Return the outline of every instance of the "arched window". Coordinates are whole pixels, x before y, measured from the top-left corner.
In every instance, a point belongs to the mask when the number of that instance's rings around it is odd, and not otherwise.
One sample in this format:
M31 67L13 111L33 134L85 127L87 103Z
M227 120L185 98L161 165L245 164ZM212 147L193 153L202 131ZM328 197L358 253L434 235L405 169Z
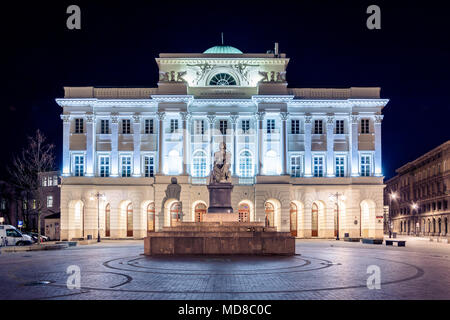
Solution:
M129 203L126 210L127 220L127 237L132 237L133 235L133 208L132 203Z
M154 202L150 202L147 207L147 231L150 232L154 232L155 230L155 204Z
M175 222L183 221L182 220L181 210L181 206L180 202L175 202L171 205L170 210L171 222L171 226L173 226Z
M240 176L243 177L252 177L253 175L253 170L252 157L250 152L248 151L244 151L240 153L239 162L239 166Z
M240 204L238 209L239 215L239 222L249 222L250 220L249 221L250 212L250 208L248 204L247 203L244 203Z
M193 158L193 165L192 176L195 177L206 177L207 173L206 169L207 167L207 160L206 153L203 151L198 151L194 153Z
M290 207L290 227L291 235L295 237L297 236L297 216L298 212L297 211L297 207L295 203L291 202Z
M110 204L107 204L105 208L105 237L110 237Z
M195 206L195 221L198 222L202 222L203 220L203 214L205 214L207 209L205 204L201 203L200 203Z
M265 223L266 227L274 227L274 214L275 210L273 204L269 202L266 202L265 205Z
M209 85L214 86L226 86L235 85L237 84L235 79L234 78L234 77L229 74L225 73L218 73L212 77L209 83Z

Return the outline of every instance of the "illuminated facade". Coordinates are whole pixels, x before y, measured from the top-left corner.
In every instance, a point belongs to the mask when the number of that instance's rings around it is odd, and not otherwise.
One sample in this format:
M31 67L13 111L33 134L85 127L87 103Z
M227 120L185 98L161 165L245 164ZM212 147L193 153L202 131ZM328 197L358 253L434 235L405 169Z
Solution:
M159 69L158 88L117 88L65 87L65 97L56 100L63 110L63 175L61 191L61 239L67 239L96 236L98 226L103 236L114 238L143 238L148 230L159 230L176 220L199 221L208 206L208 192L206 186L214 152L218 150L220 142L224 141L232 154L233 192L232 199L234 212L239 212L242 220L264 221L282 231L290 231L299 237L334 237L339 224L340 235L379 237L383 235L383 184L381 154L381 111L388 101L380 98L380 88L315 89L287 87L286 70L289 59L277 52L264 54L245 54L232 46L216 46L200 54L162 54L156 59ZM173 198L167 190L174 176L181 191ZM329 196L338 192L342 195L339 205L339 220L336 213L336 201ZM99 207L92 195L97 192L104 194Z

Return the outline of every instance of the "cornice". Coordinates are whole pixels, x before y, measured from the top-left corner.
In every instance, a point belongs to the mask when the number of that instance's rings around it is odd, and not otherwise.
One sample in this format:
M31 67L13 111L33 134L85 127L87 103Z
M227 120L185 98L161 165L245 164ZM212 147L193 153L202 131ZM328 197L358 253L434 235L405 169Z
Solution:
M62 107L67 107L86 106L99 107L108 106L106 107L115 106L156 106L154 99L102 99L80 98L75 99L69 98L62 98L60 99L55 99L57 104Z
M252 96L252 101L254 101L254 103L290 103L293 101L294 97L293 95L259 95L257 96Z
M190 95L151 95L152 101L160 103L161 102L172 102L185 103L189 103L193 101L194 100L194 96Z
M214 65L220 64L221 65L247 64L251 64L256 66L261 65L285 65L289 62L289 58L257 58L253 57L245 58L240 57L234 58L214 58L208 57L202 58L156 58L157 64L173 64L178 65L197 64L201 64L208 63Z

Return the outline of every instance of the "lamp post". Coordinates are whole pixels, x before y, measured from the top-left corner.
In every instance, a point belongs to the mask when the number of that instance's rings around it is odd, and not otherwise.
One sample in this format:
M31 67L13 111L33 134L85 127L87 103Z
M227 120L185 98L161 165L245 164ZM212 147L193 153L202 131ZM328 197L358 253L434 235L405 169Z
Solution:
M99 207L100 199L105 200L105 195L99 192L95 192L97 193L91 195L91 200L97 199L98 223L97 227L98 231L98 235L97 242L101 242L100 233L99 223L100 219Z
M414 232L417 237L417 211L418 205L416 203L412 203L411 206L412 211L415 218L414 221ZM416 212L416 214L414 214L414 209Z
M392 232L392 215L391 210L392 212L392 200L395 200L397 198L397 194L395 192L391 192L389 196L390 201L389 202L389 238L391 238Z
M330 195L330 200L332 201L336 201L337 218L336 221L337 226L336 235L336 240L340 240L339 235L339 198L340 196L342 200L345 200L345 195L341 194L338 192L335 193Z

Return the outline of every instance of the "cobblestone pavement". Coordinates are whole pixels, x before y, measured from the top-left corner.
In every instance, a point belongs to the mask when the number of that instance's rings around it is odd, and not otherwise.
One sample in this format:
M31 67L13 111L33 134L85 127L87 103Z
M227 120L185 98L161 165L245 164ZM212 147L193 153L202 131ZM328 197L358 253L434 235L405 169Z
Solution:
M239 257L235 256L143 257L143 243L139 241L110 242L55 251L46 251L15 253L1 253L0 258L0 299L209 299L402 299L450 299L450 244L436 244L411 238L406 248L388 247L381 245L368 245L327 240L297 240L297 255L292 257ZM77 265L81 270L81 289L68 290L66 283L68 278L67 267ZM372 265L379 266L381 273L381 289L369 290L366 285L368 276L367 268ZM36 281L48 281L48 284L36 284Z

